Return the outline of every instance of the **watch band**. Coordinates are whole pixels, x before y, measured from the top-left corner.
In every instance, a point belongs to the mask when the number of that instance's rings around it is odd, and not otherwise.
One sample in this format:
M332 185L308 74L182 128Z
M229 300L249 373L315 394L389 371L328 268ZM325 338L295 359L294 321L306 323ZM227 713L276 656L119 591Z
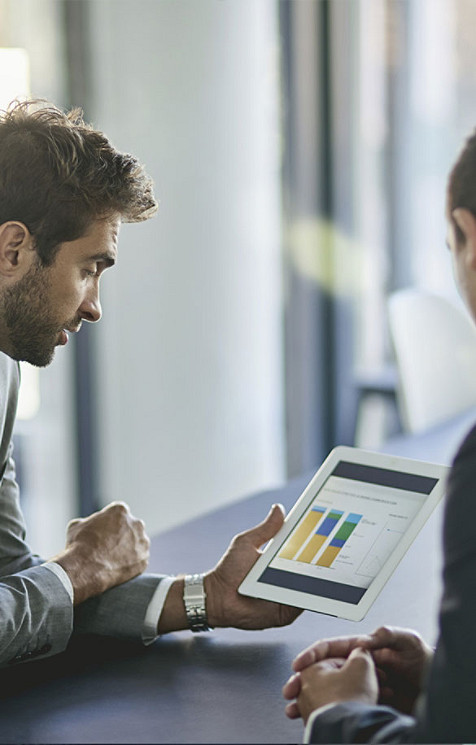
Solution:
M209 631L213 629L208 623L206 608L206 594L204 589L203 574L193 574L184 576L184 589L183 598L185 610L189 627L193 632L198 632Z

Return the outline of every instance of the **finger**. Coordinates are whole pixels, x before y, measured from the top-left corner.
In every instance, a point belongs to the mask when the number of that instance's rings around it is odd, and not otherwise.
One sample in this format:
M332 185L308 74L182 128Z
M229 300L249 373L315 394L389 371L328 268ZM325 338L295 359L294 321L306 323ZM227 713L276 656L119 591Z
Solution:
M299 708L296 702L293 702L286 705L285 710L286 716L287 716L291 719L296 719L300 717L300 713Z
M389 626L382 626L375 630L370 636L370 642L367 648L370 649L375 649L387 647L395 649L399 649L408 645L409 640L416 636L415 632L412 632L407 629Z
M389 646L393 643L395 639L395 635L394 631L391 627L387 626L383 626L376 629L370 636L370 643L372 646L372 648L376 648L380 647Z
M360 647L353 650L347 659L344 666L349 668L350 667L359 668L366 671L370 667L375 671L375 666L370 652Z
M247 531L241 535L246 535L251 541L256 548L258 548L275 536L276 534L282 526L284 521L284 509L282 505L274 504L266 517L262 522L255 527Z
M297 698L300 692L301 688L301 680L300 675L296 674L291 676L287 682L283 687L282 692L283 697L289 700Z
M120 512L124 514L131 514L128 504L122 501L117 500L109 503L98 512L103 513L110 511L115 511ZM97 514L96 512L92 514Z
M146 536L147 536L145 522L141 519L136 519L138 518L134 519L134 524L139 533L141 533Z
M128 512L130 512L130 510L129 505L125 502L121 500L115 500L106 505L105 509L113 507L115 508L119 508L123 509Z
M382 648L377 648L371 652L375 663L383 668L390 666L397 665L402 661L401 653L397 649L389 647L384 647Z
M319 642L315 644L299 653L293 661L292 665L292 669L296 672L303 670L318 661L325 658L327 654L327 642Z
M292 668L297 672L302 670L317 662L327 658L331 653L331 646L336 648L342 646L338 643L344 640L329 640L325 639L317 642L301 652L293 661Z
M348 656L352 650L358 646L363 646L369 638L365 635L352 637L339 637L321 640L302 651L295 659L292 665L293 670L298 672L315 663L329 657L339 657L343 658Z

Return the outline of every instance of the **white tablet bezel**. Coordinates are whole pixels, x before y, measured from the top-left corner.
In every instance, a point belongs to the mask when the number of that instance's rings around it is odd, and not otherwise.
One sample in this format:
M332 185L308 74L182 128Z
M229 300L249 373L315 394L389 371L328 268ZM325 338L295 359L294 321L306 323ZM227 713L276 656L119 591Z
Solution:
M290 511L283 526L275 537L268 544L259 558L241 584L238 591L244 595L260 598L335 616L350 620L361 621L374 601L444 494L447 473L449 469L445 466L346 446L339 446L333 449ZM281 548L304 513L316 498L321 488L332 473L339 461L348 461L360 464L434 478L438 480L422 506L411 522L406 531L357 604L322 597L257 581L260 576Z

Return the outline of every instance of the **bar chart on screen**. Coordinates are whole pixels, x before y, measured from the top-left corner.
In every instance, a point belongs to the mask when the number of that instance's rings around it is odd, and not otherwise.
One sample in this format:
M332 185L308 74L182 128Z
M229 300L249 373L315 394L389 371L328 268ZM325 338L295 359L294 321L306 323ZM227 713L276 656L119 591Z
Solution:
M374 576L388 557L408 524L408 515L393 515L373 509L368 515L321 504L314 504L303 517L282 547L275 560L281 568L294 566L294 571L310 573L316 576L325 576L325 572L331 571L334 578L353 575L365 585Z
M344 514L343 510L314 505L307 514L285 544L279 555L280 558L313 564L325 567L330 567L364 515L354 513L350 513L342 520ZM332 533L340 523L337 532Z
M358 523L362 519L363 515L354 513L350 513L345 520L324 551L316 562L318 566L330 567L346 543L348 539L352 534Z

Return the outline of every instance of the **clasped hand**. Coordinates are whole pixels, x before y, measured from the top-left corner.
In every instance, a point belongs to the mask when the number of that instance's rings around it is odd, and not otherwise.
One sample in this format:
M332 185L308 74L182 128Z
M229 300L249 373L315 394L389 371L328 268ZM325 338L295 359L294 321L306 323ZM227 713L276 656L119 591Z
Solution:
M433 651L415 631L391 627L381 627L369 635L339 637L318 641L302 652L293 662L294 673L283 688L283 696L291 702L286 707L286 713L291 718L301 717L306 721L311 712L323 705L351 700L358 701L372 705L377 702L392 706L403 713L412 713L417 698L420 693L425 669L432 657Z

